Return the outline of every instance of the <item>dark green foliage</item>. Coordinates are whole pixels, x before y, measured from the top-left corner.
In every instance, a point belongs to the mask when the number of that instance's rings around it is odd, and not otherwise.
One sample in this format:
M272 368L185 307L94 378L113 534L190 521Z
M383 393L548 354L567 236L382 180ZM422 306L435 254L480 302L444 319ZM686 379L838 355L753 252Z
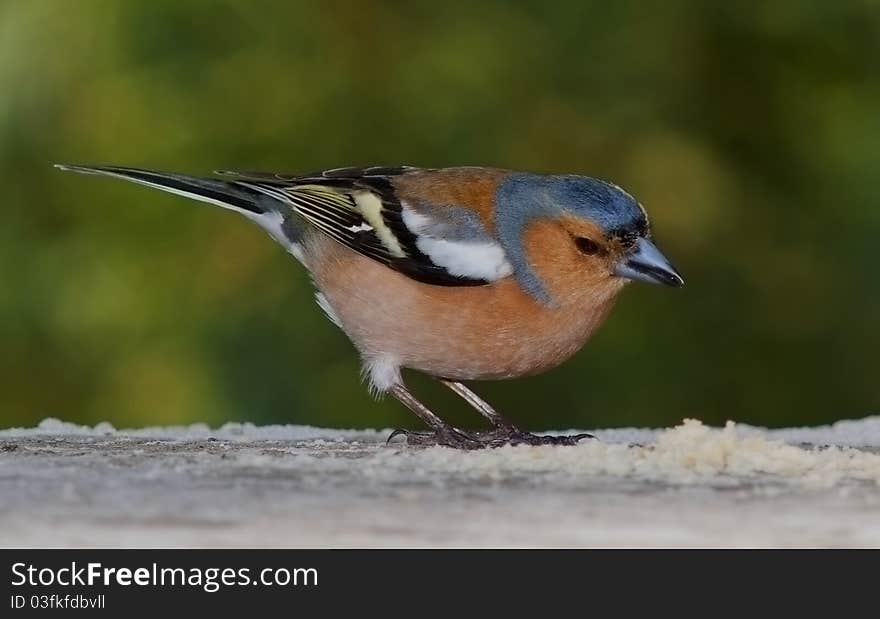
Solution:
M358 381L358 362L345 338L319 313L303 270L255 227L234 215L120 182L64 174L51 168L53 162L106 163L201 173L220 168L300 172L345 165L493 165L528 170L590 174L611 179L634 193L651 213L656 239L688 281L682 291L632 285L604 329L571 363L542 377L475 387L512 416L533 428L671 424L688 415L718 424L727 418L769 425L811 424L867 414L880 408L877 353L880 348L880 181L880 11L874 2L575 2L381 3L150 2L18 0L0 3L0 172L4 189L0 239L0 425L30 425L49 415L80 422L110 421L119 426L235 420L342 426L415 425L415 419L392 403L371 404ZM415 387L457 420L477 419L435 387L416 380Z

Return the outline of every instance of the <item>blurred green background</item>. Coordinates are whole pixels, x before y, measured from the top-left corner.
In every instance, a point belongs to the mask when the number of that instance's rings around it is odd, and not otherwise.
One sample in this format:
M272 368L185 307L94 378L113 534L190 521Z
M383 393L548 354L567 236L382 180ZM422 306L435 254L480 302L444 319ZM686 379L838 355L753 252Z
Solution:
M299 171L358 164L481 165L594 175L616 181L648 207L659 244L684 273L688 286L678 291L640 285L628 286L606 326L575 359L547 375L475 388L512 417L534 428L665 425L690 415L716 424L728 419L772 426L822 423L878 411L880 176L880 5L875 2L628 2L324 3L151 0L7 0L0 4L0 176L3 189L0 246L0 426L31 425L48 416L89 424L105 420L122 427L231 420L351 427L418 426L414 417L394 402L371 403L358 378L358 361L346 339L316 309L304 270L257 228L233 214L125 183L56 172L51 162L111 163L199 173L221 168ZM414 390L453 421L476 425L478 417L429 379L412 377Z

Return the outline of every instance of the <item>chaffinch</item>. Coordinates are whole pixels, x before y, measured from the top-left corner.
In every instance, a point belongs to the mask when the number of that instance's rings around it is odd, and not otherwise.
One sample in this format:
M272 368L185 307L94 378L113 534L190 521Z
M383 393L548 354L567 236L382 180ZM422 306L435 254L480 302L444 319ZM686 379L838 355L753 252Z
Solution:
M461 381L511 378L539 373L560 364L579 350L604 320L628 279L681 287L684 280L652 242L646 211L633 197L616 185L585 176L536 174L481 167L426 169L407 167L340 168L307 175L218 172L223 178L201 178L132 168L61 165L62 169L117 177L236 211L259 225L307 268L317 289L316 300L329 319L347 334L362 357L364 374L374 392L391 394L429 425L431 433L402 432L409 442L471 449L508 444L574 444L586 436L538 436L519 429L468 388ZM402 382L401 368L411 368L436 378L470 404L493 425L490 431L470 433L449 425L416 398Z

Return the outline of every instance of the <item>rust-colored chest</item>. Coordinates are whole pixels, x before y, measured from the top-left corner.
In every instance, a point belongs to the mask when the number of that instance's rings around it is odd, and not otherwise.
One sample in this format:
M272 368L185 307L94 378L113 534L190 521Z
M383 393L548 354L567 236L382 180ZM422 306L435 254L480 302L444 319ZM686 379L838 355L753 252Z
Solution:
M558 307L545 307L522 291L514 279L507 278L486 286L472 287L448 287L423 284L328 241L318 239L308 247L308 265L318 286L342 327L365 359L386 358L399 365L437 376L460 380L508 378L539 373L560 364L580 349L608 314L622 284L613 280L567 299Z

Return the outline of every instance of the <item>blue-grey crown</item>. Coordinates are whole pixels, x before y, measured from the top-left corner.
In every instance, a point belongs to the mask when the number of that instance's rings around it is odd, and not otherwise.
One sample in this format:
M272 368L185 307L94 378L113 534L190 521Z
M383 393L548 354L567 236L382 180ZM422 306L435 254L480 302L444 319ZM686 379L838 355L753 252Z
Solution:
M633 197L618 186L594 178L575 176L556 176L549 178L548 189L550 196L572 214L592 220L602 228L605 233L609 235L634 233L639 234L647 234L647 222L644 211Z
M594 178L571 175L547 176L524 173L516 173L509 176L499 187L496 198L496 228L499 238L521 286L535 298L546 303L551 303L549 294L527 260L522 243L522 235L525 228L533 219L543 217L557 217L566 213L589 220L597 225L609 236L649 235L647 218L644 211L633 197L617 186Z

